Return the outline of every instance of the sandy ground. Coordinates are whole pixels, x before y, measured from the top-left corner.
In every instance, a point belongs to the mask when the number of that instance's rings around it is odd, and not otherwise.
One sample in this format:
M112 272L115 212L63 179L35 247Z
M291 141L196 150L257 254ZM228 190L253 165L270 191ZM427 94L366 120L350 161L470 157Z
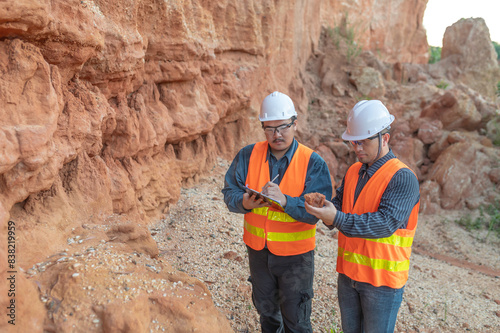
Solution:
M486 232L468 232L454 222L461 216L470 212L444 211L432 216L420 214L411 260L410 276L407 284L396 327L396 332L500 332L500 239L491 233L485 241ZM160 249L160 257L171 263L176 268L206 283L212 293L214 303L226 316L235 332L259 332L258 315L252 304L247 255L242 236L243 215L228 212L221 193L224 174L229 165L228 161L220 160L209 175L203 178L196 186L182 189L181 197L178 203L171 208L168 215L150 228L156 232L154 237ZM337 275L335 271L337 247L336 231L331 231L319 222L315 255L315 275L312 319L314 332L341 332L337 295Z

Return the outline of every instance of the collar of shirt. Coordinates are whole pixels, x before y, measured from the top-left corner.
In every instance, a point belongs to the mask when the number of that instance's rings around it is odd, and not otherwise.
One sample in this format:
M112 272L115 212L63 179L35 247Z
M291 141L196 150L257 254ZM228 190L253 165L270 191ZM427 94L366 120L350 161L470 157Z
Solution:
M363 176L363 175L367 174L369 178L373 176L378 169L389 160L393 158L395 158L395 156L391 148L388 153L384 156L376 161L372 166L368 167L368 165L367 164L363 164L359 171L359 176Z
M294 154L298 147L298 142L294 139L292 143L287 151L283 157L278 161L276 157L272 154L270 149L268 149L268 153L266 159L269 165L269 172L271 179L276 175L279 175L277 180L275 180L275 184L280 184L283 177L285 173Z

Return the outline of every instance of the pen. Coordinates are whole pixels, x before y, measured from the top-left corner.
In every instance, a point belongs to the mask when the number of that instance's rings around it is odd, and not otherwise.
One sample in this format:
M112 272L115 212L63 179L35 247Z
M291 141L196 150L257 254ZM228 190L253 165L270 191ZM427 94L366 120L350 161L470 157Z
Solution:
M278 178L279 174L278 174L270 181L273 182Z
M279 174L277 174L270 182L272 183L273 182L278 178ZM262 191L266 188L268 187L267 183L262 189Z

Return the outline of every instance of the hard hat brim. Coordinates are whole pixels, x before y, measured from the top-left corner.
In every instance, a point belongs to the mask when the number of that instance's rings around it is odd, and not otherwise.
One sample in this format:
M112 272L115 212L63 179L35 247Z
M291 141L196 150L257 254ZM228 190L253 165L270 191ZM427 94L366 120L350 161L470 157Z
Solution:
M284 120L290 119L294 116L297 116L296 112L295 114L284 116L286 117L273 117L261 118L259 115L259 121L263 122L267 121Z

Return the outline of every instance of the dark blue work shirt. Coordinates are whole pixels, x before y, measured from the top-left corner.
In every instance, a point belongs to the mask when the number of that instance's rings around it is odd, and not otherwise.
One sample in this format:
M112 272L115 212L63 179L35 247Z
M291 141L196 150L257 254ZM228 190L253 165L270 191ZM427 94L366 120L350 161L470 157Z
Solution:
M336 228L349 237L372 238L382 238L391 236L398 229L406 227L411 211L418 202L420 198L419 186L418 179L411 170L406 167L397 171L392 178L383 194L377 211L372 213L365 213L361 215L345 213L341 211L343 199L345 176L341 185L336 191L336 195L332 202L338 211L330 229ZM355 193L354 204L364 186L367 182L384 163L391 159L396 158L391 149L387 154L378 160L370 167L364 163L359 172L359 178Z
M296 220L305 223L314 224L319 220L305 211L304 204L304 194L309 193L316 192L324 194L326 198L331 198L332 194L332 186L330 174L327 164L319 154L313 152L310 158L307 170L303 193L298 197L291 197L285 194L287 199L285 210L286 213ZM251 211L244 208L242 203L245 183L247 177L249 161L254 145L253 143L241 149L236 156L233 161L225 176L225 184L222 191L226 205L231 212L246 214ZM278 161L269 148L267 158L269 166L270 179L273 179L276 175L280 176L273 182L279 185L287 169L292 158L298 147L298 142L294 139L290 147L283 157Z

